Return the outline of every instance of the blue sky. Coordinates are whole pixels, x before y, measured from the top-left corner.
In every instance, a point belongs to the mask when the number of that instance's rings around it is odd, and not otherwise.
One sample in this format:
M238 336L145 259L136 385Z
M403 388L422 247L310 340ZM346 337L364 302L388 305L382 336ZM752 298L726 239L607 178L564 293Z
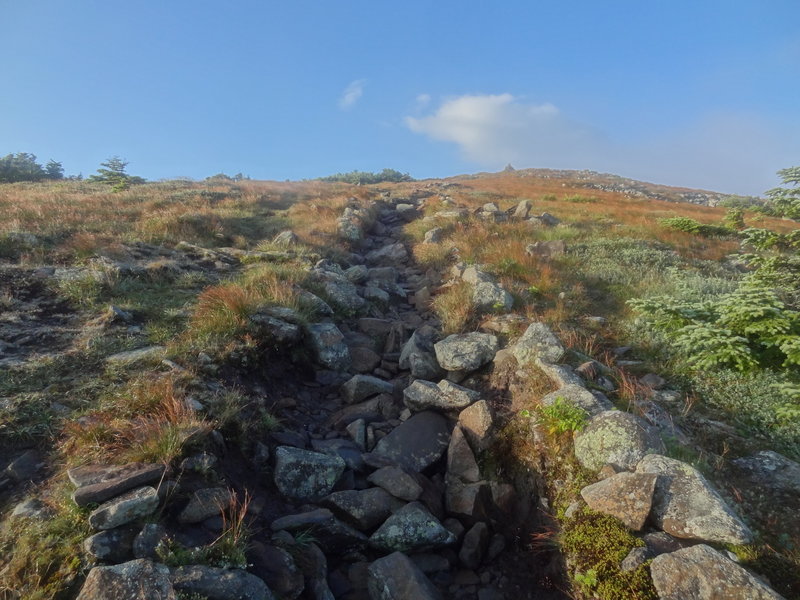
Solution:
M800 5L797 0L670 0L455 2L446 1L184 1L0 0L0 51L5 58L0 84L0 154L24 151L61 161L68 173L90 174L108 156L119 155L130 161L129 172L152 179L242 172L256 179L300 179L343 171L394 168L421 178L500 169L505 165L599 170L655 182L753 195L779 183L774 171L800 163Z

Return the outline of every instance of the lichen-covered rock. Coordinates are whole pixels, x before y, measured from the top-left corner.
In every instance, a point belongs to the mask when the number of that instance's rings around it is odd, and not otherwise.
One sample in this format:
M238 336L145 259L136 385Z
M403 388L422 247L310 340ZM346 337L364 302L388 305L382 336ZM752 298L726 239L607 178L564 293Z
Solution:
M661 600L782 600L781 596L746 570L707 545L701 544L658 556L651 562L650 569L654 585Z
M519 202L514 211L513 217L517 219L524 219L528 218L530 212L532 207L530 201L526 199L524 199Z
M408 469L415 472L420 472L441 458L449 443L450 434L447 420L439 414L431 411L424 411L414 415L393 430L386 436L380 440L371 454L388 462Z
M99 532L85 539L83 545L84 550L89 554L97 559L109 562L120 562L125 560L131 558L133 541L137 533L137 529L132 527L121 527L113 529Z
M155 488L147 486L130 491L103 504L90 514L89 523L95 530L109 530L127 524L153 513L158 506L159 498Z
M362 531L371 529L382 523L394 510L398 509L404 504L379 486L362 490L348 490L335 492L322 500L320 504L329 508L343 520Z
M657 526L664 531L676 537L703 540L722 543L747 544L752 540L752 532L730 508L702 475L691 466L680 461L656 454L648 454L639 463L636 469L636 473L652 473L658 476L654 496L652 515Z
M279 598L283 600L293 600L300 596L304 588L304 578L302 573L298 568L292 555L286 550L277 546L265 544L253 540L248 556L253 562L251 569L264 580L270 590Z
M449 371L463 371L468 372L473 371L492 361L499 347L497 336L476 332L464 334L453 334L433 345L438 363L445 369Z
M586 427L574 436L574 450L576 458L585 468L596 471L606 464L611 464L619 469L632 470L647 453L662 452L664 448L663 443L655 430L639 417L622 411L605 411L592 418Z
M329 509L322 508L302 513L287 515L279 518L272 522L271 527L273 531L310 532L314 537L317 543L328 553L339 553L363 549L367 542L367 536L335 517Z
M369 539L370 545L379 550L389 552L399 551L404 552L440 547L455 543L456 537L448 530L419 502L413 502L406 505L391 516L375 531Z
M340 391L344 401L348 404L356 403L375 395L383 393L391 394L394 390L394 386L390 383L386 381L370 375L357 374L343 384Z
M416 478L399 467L387 466L377 470L370 475L367 480L371 483L382 488L395 497L408 501L413 501L418 499L423 492L423 489L416 479Z
M367 586L370 600L441 600L441 595L425 575L406 555L400 552L396 552L387 556L374 561L368 568Z
M581 409L590 417L597 415L605 411L611 410L613 406L608 400L601 399L581 385L569 384L557 390L544 396L541 400L542 406L549 406L553 404L561 397L570 404Z
M563 346L547 325L538 322L531 324L517 342L511 348L512 353L521 366L536 361L551 363L557 363L563 356L565 351Z
M513 306L514 301L512 295L499 284L492 282L480 282L474 285L472 298L474 306L479 310L484 311L497 311L506 312L510 311Z
M199 489L192 494L188 503L178 516L178 522L186 524L195 523L199 523L212 516L219 516L223 510L227 508L231 503L233 498L231 491L225 488L220 487Z
M437 384L428 381L416 380L404 390L404 404L413 411L422 411L427 409L446 411L463 409L479 399L479 393L445 380Z
M405 246L401 243L393 243L372 251L365 256L368 263L374 265L395 266L405 262L408 258L408 254Z
M438 243L442 241L444 234L444 229L440 227L435 227L425 232L424 236L423 243L428 244Z
M622 472L596 483L585 487L580 492L590 509L619 518L630 530L638 531L643 528L651 510L653 497L657 476L653 474L646 474Z
M78 488L73 495L73 500L80 506L85 506L91 503L100 503L119 495L131 489L157 482L162 478L165 469L163 465L138 463L130 463L122 466L114 465L88 465L68 470L68 477Z
M309 451L287 446L281 446L275 449L275 458L274 481L280 492L290 498L308 501L318 500L329 494L345 469L345 462L341 457Z
M213 600L274 600L274 596L262 579L241 569L227 569L198 565L176 567L171 574L171 579L174 589L180 592L198 595Z
M438 338L438 332L432 327L426 325L417 329L403 347L399 360L399 368L404 369L409 369L414 378L429 380L436 379L444 372L436 359L434 345Z
M111 566L95 567L91 569L76 600L176 600L176 595L169 578L170 573L167 566L144 559L140 559Z
M307 326L309 337L309 342L316 361L323 366L336 371L347 371L351 364L350 354L342 333L333 323L312 323Z

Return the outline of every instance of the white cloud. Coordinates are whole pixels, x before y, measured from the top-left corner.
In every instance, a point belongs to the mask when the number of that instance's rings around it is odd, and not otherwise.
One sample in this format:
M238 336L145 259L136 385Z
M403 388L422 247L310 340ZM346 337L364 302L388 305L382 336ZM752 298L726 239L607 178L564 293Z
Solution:
M421 93L416 98L416 108L419 110L424 108L428 106L432 99L430 95L426 93Z
M347 110L356 104L363 94L364 88L366 81L365 79L353 80L344 90L339 100L339 107L343 110Z
M792 147L797 155L797 132L785 127L779 129L749 114L713 114L667 137L646 139L623 143L614 142L600 131L567 117L555 105L527 103L509 94L492 95L467 95L445 100L430 116L405 118L406 125L413 131L435 140L456 143L465 159L486 168L499 169L509 162L518 168L531 167L598 170L677 186L698 187L725 192L757 194L777 184L775 171L792 163Z

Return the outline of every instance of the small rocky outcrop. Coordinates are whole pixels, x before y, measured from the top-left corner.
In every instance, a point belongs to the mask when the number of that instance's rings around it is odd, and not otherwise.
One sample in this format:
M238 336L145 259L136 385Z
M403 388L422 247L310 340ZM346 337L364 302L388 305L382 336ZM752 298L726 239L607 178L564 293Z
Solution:
M492 361L499 347L498 339L494 335L475 332L464 334L453 334L438 342L434 346L437 361L446 370L459 372L471 372Z

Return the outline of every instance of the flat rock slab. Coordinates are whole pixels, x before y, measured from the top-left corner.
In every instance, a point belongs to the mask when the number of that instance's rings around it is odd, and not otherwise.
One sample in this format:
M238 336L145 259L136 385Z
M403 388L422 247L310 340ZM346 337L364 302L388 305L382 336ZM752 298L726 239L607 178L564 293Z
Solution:
M416 478L399 467L387 466L379 469L370 474L367 481L385 490L393 496L402 500L411 501L417 500L423 492L423 488L419 483Z
M352 404L360 402L369 397L383 393L392 394L395 388L391 383L373 376L361 374L357 374L342 385L340 392L344 400L348 404Z
M563 346L547 325L537 322L530 325L525 332L511 349L513 354L520 365L525 365L535 361L539 361L547 363L556 363L563 357L565 350Z
M106 357L106 362L113 364L121 364L132 363L147 360L153 360L163 358L165 351L165 347L161 346L150 346L143 348L117 353Z
M344 471L346 463L339 455L330 455L287 446L276 447L275 455L274 482L281 493L287 497L300 500L313 501L319 500L330 493Z
M473 371L492 361L499 348L499 343L496 336L477 332L473 332L465 334L453 334L433 345L438 363L445 369L449 371L461 371L468 372Z
M197 565L174 568L171 575L172 584L175 590L188 594L195 594L213 600L274 600L274 596L262 579L241 569L226 569Z
M125 525L153 513L158 506L159 498L155 488L147 486L130 491L103 504L90 514L89 523L95 530L106 530Z
M375 487L364 490L347 490L333 493L322 500L320 504L332 510L339 518L362 531L370 530L384 522L393 512L403 506L403 502L396 498L380 487Z
M649 454L640 461L636 469L636 473L649 473L658 475L654 496L652 515L657 526L664 531L676 537L723 543L742 544L750 543L753 535L750 530L722 499L707 480L692 466L677 460L654 454Z
M370 600L441 600L442 596L425 575L406 555L399 552L395 552L370 564L367 570L367 586Z
M284 516L272 522L271 527L273 531L280 531L284 530L292 532L303 531L310 531L319 545L328 553L339 553L354 550L363 549L367 542L367 538L364 534L336 518L330 510L325 508L321 508L312 511Z
M661 600L783 600L781 596L746 570L707 545L701 544L655 557L650 566L653 582Z
M378 550L390 552L396 551L407 552L446 546L456 542L456 536L448 530L419 502L412 502L397 511L384 522L372 535L369 539L370 545Z
M170 580L168 567L145 559L139 559L112 566L96 567L91 569L76 600L117 600L121 599L130 600L176 600L176 595Z
M585 468L596 471L608 464L623 470L633 469L647 453L664 452L664 446L657 432L642 419L632 414L621 411L604 411L591 419L586 427L574 436L574 450L576 458Z
M576 407L582 409L590 418L604 412L614 408L610 401L600 399L582 385L568 384L561 388L544 396L541 401L542 406L552 406L560 397L569 403Z
M643 528L650 513L657 477L653 474L622 472L596 483L585 487L581 490L581 495L590 509L619 518L630 530L639 531Z
M450 436L447 420L440 414L428 410L414 415L393 430L386 436L379 441L371 455L376 458L408 469L415 472L422 471L440 459L449 444Z
M91 503L101 503L134 488L158 482L165 473L164 465L137 463L131 463L123 466L95 465L73 468L68 471L68 476L75 485L79 486L73 495L73 500L80 506L85 506Z

